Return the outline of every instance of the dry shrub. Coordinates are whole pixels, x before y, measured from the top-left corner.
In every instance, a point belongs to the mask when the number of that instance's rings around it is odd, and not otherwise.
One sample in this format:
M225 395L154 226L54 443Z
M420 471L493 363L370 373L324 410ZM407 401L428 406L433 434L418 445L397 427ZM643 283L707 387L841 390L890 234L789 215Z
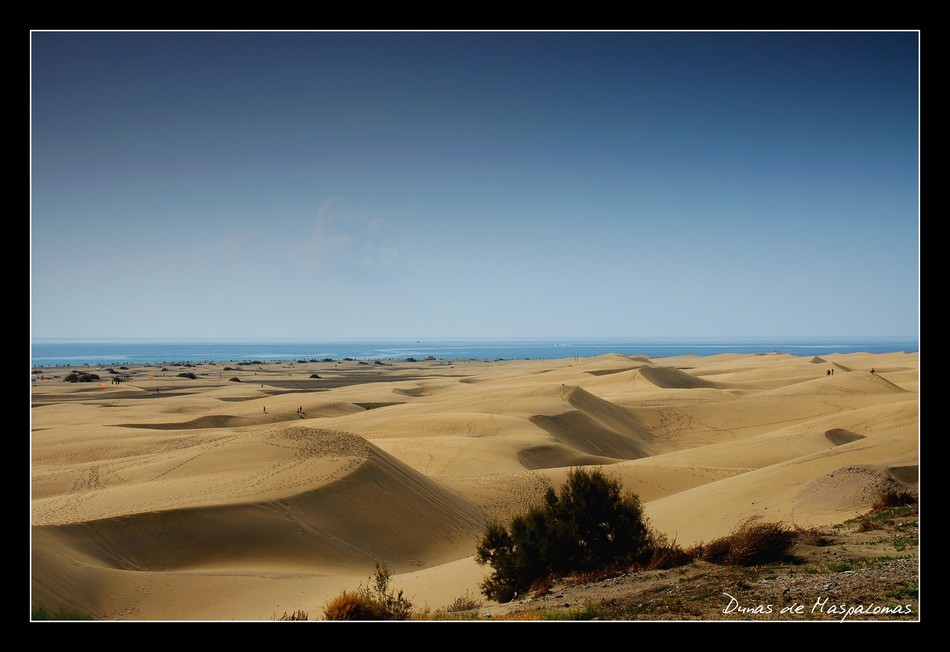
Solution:
M915 504L918 502L918 498L913 492L901 489L889 488L880 492L875 500L872 504L872 509L877 511L902 506Z
M748 566L781 561L798 538L798 533L781 523L770 522L758 523L759 516L749 518L737 525L731 534L707 544L701 544L686 552L705 561L712 563L740 566Z
M389 587L392 572L385 563L377 562L373 588L361 585L355 592L345 591L327 603L324 609L324 615L327 620L407 620L412 617L413 604L403 596L403 592L393 593Z
M291 613L286 612L281 616L276 619L279 621L309 621L309 616L307 612L299 609Z
M721 564L727 563L731 548L731 536L726 536L708 543L701 543L687 550L687 554L691 555L695 558L712 563Z
M369 595L361 591L350 592L345 591L328 602L324 609L324 615L327 620L352 620L356 621L369 620L388 620L387 615L383 604Z
M671 543L664 543L655 547L650 558L644 565L644 570L659 570L673 568L685 565L691 563L695 557L673 542Z
M857 526L856 530L859 532L866 532L878 529L883 529L883 525L881 523L868 518L860 518L857 522Z
M473 610L482 607L482 601L472 598L467 590L465 595L456 598L446 609L447 612L453 613Z
M548 576L534 581L528 588L528 593L536 597L539 597L550 594L556 579L555 575L550 575Z
M778 561L785 557L791 547L797 541L797 533L781 523L755 523L753 518L741 523L732 536L732 545L730 553L730 562L734 565L748 566Z

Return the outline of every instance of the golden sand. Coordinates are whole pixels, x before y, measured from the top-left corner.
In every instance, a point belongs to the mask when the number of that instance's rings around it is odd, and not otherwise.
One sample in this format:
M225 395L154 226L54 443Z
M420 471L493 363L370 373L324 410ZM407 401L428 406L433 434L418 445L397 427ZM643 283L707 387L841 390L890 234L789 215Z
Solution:
M196 378L178 376L187 369L149 365L128 369L130 379L115 385L103 369L100 382L65 383L69 369L43 368L32 375L31 427L32 603L118 620L268 620L299 609L318 619L328 599L368 581L378 560L393 569L392 584L421 608L440 609L462 595L480 596L479 583L490 571L472 561L476 545L488 519L505 520L538 501L547 486L561 484L571 467L597 465L640 496L652 526L684 546L726 535L740 521L752 516L804 526L832 525L866 512L883 481L917 485L919 454L918 354L853 354L803 358L781 354L661 358L613 355L574 360L271 363L237 366L206 363L188 369Z

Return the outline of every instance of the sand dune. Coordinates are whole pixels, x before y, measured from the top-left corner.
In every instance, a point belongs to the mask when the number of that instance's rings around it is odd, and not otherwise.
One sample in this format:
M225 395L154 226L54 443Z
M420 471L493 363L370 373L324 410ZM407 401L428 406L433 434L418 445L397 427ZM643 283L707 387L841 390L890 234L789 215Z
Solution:
M684 388L717 387L718 385L677 369L653 367L643 367L638 371L642 376L658 387L683 389Z
M905 392L902 388L878 374L860 373L842 373L815 379L810 379L770 391L774 393L785 394L802 393L825 394L872 394Z
M676 530L679 540L685 543L715 538L728 521L736 522L752 516L791 522L801 525L832 525L867 511L876 494L874 490L891 466L911 464L916 461L916 455L907 449L916 442L916 428L908 428L902 431L889 432L878 437L870 437L826 450L820 450L728 478L716 483L669 496L650 503L648 511L657 526L664 531ZM829 484L821 479L846 472L857 465L874 469L874 482L862 476L862 483ZM812 483L818 481L828 490L815 490ZM740 503L735 500L735 492L747 498ZM709 512L697 508L699 497ZM710 512L723 519L717 526ZM693 514L693 520L682 518L687 514Z
M896 353L809 356L729 354L658 359L610 354L587 359L389 363L260 364L231 370L203 365L194 380L146 367L128 369L134 382L83 387L61 381L66 369L33 386L31 400L31 589L33 602L85 610L101 618L120 620L266 620L300 607L318 618L327 599L368 579L377 560L385 561L416 603L437 608L464 594L479 595L478 582L488 571L472 562L475 546L488 519L506 519L534 504L575 466L599 466L640 496L652 525L684 545L725 535L740 521L752 516L804 525L831 525L864 511L881 486L917 487L919 480L917 354Z

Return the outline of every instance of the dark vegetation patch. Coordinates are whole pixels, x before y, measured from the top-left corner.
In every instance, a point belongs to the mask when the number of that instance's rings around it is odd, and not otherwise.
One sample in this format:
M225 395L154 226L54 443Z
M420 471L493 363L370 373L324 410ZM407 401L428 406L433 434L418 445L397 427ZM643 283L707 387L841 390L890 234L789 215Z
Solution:
M64 378L64 382L68 382L75 383L79 382L81 383L96 382L100 380L100 376L98 374L73 371Z

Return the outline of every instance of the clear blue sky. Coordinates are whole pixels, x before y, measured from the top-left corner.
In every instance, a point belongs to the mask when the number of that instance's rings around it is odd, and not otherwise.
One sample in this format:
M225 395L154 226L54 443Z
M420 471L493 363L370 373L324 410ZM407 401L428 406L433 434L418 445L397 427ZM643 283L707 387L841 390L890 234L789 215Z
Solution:
M147 33L33 32L31 36L31 327L33 337L222 337L277 338L916 335L919 327L919 32L472 32Z

